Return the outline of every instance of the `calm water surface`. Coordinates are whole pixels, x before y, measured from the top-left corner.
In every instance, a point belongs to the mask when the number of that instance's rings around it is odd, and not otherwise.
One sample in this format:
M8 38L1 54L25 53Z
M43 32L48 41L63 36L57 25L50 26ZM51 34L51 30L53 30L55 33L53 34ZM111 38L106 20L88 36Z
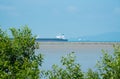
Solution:
M102 56L102 52L101 51L102 49L106 50L110 53L114 52L113 51L113 46L112 48L113 43L103 43L87 42L82 43L80 42L41 42L40 44L40 48L36 51L42 53L44 56L44 61L42 65L42 69L48 70L46 69L51 69L51 68L53 64L57 64L57 65L61 66L60 61L61 57L67 55L68 53L75 52L76 60L76 62L80 64L81 65L81 69L84 71L85 71L89 68L95 69L95 65L98 59L99 61L101 56Z

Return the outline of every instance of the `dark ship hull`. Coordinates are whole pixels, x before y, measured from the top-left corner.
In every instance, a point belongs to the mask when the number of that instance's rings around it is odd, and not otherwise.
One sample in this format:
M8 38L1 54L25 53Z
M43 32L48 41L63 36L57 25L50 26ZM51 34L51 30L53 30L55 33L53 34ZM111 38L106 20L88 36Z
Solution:
M39 42L67 42L68 40L69 39L65 39L53 38L37 38L36 41Z

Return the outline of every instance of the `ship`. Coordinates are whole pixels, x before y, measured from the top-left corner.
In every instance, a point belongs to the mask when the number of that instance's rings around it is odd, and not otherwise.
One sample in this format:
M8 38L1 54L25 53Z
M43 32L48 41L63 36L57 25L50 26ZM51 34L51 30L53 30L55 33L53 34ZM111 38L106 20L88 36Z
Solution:
M61 35L56 36L56 38L43 38L37 37L36 40L38 42L67 42L69 40L65 38L64 34L63 34Z

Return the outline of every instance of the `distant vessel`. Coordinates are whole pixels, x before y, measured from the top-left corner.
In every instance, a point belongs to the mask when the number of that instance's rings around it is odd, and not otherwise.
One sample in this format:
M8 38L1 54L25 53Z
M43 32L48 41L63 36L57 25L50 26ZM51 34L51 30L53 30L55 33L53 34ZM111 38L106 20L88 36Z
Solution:
M55 38L61 39L65 39L65 37L63 33L62 35L55 36L57 37Z
M56 38L42 38L38 37L37 36L36 41L41 42L65 42L69 40L65 38L64 34L56 36Z

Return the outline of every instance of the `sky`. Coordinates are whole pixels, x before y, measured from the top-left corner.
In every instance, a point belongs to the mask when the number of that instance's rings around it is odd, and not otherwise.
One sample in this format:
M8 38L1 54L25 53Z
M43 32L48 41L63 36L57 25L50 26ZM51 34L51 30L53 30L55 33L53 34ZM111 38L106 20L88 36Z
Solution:
M0 27L2 27L4 29L8 29L11 27L20 28L25 25L28 25L30 29L31 29L33 34L38 35L41 37L46 37L44 38L51 37L49 38L56 37L59 33L64 34L66 38L71 38L83 36L91 36L105 33L114 32L120 32L120 0L0 0Z

